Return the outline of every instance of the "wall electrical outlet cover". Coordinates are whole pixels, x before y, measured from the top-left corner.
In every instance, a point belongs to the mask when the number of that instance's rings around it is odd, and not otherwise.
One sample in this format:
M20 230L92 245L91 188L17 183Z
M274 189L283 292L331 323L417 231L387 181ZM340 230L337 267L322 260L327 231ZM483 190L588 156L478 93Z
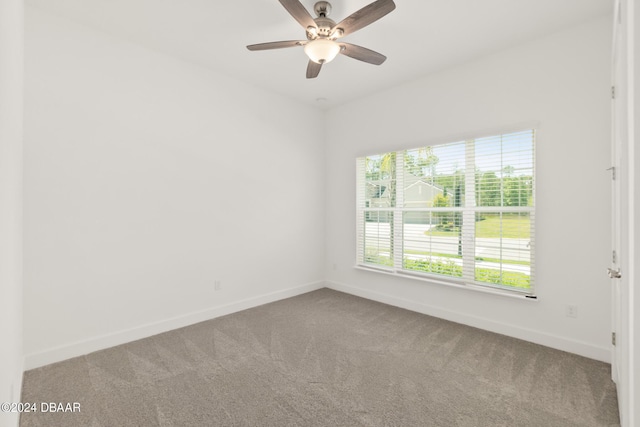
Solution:
M568 317L577 318L578 308L578 306L574 304L568 304L566 307L566 316Z

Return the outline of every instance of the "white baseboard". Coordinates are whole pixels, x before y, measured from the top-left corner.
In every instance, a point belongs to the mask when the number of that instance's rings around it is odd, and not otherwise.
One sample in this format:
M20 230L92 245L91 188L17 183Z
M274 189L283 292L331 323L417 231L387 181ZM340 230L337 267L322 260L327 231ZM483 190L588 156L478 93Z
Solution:
M33 369L43 366L129 342L258 306L310 292L325 287L357 296L432 316L498 333L597 360L610 363L610 350L587 343L555 335L511 325L480 317L454 311L365 289L342 283L319 281L199 311L105 335L52 348L25 356L25 370Z
M610 349L596 346L588 343L521 327L446 309L373 291L342 283L327 281L325 287L357 296L406 309L412 311L471 326L538 344L560 350L580 355L588 358L611 363L611 354Z
M262 305L313 291L325 287L325 282L319 281L266 294L179 316L165 320L151 323L85 340L59 346L41 352L25 355L25 371L93 352L151 336L197 323Z

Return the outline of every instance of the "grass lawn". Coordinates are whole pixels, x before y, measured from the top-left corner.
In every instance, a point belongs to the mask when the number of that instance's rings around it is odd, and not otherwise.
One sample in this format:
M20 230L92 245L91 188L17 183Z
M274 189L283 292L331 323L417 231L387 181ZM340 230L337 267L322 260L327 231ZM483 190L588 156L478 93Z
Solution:
M476 236L482 238L495 238L499 237L510 238L530 238L530 222L529 215L507 214L503 214L501 219L498 214L483 214L484 220L476 221Z
M494 269L475 267L475 281L499 285L509 287L521 288L526 289L530 288L530 276L521 272L502 271ZM461 278L463 276L462 267L452 261L445 261L438 259L415 260L404 258L403 267L408 270L438 274L446 276Z
M530 221L528 215L508 214L503 214L502 218L497 214L485 214L481 215L484 219L476 222L476 238L497 238L501 237L508 238L520 238L525 239L530 237ZM424 233L429 236L436 236L449 237L458 235L458 231L443 231L432 229Z
M530 275L520 272L502 271L495 269L489 268L475 267L475 280L478 282L490 283L510 287L530 289ZM407 270L429 273L433 273L451 277L461 278L463 274L462 270L462 266L451 260L447 260L445 255L445 259L427 258L429 259L417 260L404 258L403 264L403 268ZM393 266L393 260L387 256L375 256L371 255L365 258L365 262L385 266ZM454 255L448 255L453 259Z

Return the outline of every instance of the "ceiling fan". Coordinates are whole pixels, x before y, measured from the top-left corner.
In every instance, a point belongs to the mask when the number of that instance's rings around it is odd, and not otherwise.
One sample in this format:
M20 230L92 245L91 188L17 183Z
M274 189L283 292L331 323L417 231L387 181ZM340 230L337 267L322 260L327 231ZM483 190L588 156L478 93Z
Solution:
M366 48L352 44L335 41L340 38L356 31L376 21L394 10L396 6L393 0L377 0L352 14L337 24L327 16L331 13L331 4L326 1L318 1L313 7L318 18L313 18L299 0L279 0L286 10L305 28L307 40L300 40L282 41L248 45L247 48L252 51L268 50L300 46L304 46L304 51L309 58L306 74L307 79L317 77L323 64L327 63L334 59L339 53L355 59L379 66L386 60L386 56Z

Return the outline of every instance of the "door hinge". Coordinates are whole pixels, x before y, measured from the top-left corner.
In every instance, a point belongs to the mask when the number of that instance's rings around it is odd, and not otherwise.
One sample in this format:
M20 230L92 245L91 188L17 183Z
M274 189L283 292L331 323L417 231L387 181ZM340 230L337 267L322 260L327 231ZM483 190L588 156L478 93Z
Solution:
M615 86L611 86L611 98L614 99L615 99L616 95Z
M612 339L612 345L616 346L616 333L614 332L612 332L611 341Z
M607 274L609 278L614 279L619 279L622 277L621 273L620 268L619 268L615 270L611 268L608 268L607 270Z
M617 262L617 254L615 250L613 250L612 253L612 261L615 265Z

